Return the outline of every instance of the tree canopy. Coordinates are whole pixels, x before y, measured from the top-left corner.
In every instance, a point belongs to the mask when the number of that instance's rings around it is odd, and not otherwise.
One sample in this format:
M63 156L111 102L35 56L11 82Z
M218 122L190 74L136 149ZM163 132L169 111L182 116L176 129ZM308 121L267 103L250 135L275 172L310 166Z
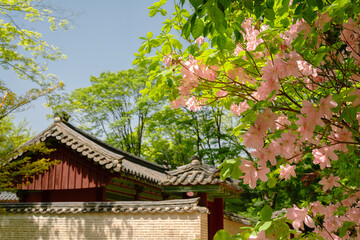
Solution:
M313 190L302 195L303 199L282 204L288 209L272 218L273 209L267 204L259 211L261 222L234 238L247 239L287 239L295 237L299 239L349 239L359 237L360 217L359 147L360 69L360 1L331 0L327 1L279 0L234 1L222 0L190 0L191 9L184 9L185 0L179 0L174 11L164 22L161 35L155 36L149 31L138 51L134 65L150 61L150 77L143 92L156 100L168 97L173 108L185 107L192 111L199 111L206 105L223 107L230 110L242 122L233 130L246 147L249 153L234 159L229 159L222 164L222 176L240 177L251 188L261 188L276 189L291 181L297 182L290 191L296 191L304 186ZM162 7L167 0L161 0L150 7L150 16L160 13L166 15L166 11ZM221 232L222 239L231 239L225 233ZM178 30L180 39L174 34Z
M62 87L62 82L58 82L53 74L46 74L48 62L66 58L58 48L51 45L44 41L41 33L34 30L35 22L48 22L51 30L55 30L60 27L66 29L67 25L67 21L57 19L54 13L45 7L41 1L33 0L16 0L12 1L4 0L0 0L1 17L0 22L0 65L4 71L10 70L20 79L34 82L34 88L27 90L25 94L21 95L17 94L15 89L11 89L6 86L12 80L0 78L0 189L14 189L28 177L44 170L57 162L50 163L46 157L35 161L28 156L24 156L14 161L9 162L15 149L28 140L31 134L27 124L22 123L18 126L14 126L11 114L17 111L24 110L30 102L42 96L50 94L57 88ZM52 151L41 144L23 150L31 152L46 155Z
M5 79L0 79L0 119L17 110L23 110L28 103L40 97L50 93L55 89L62 86L62 83L57 81L53 74L46 74L47 66L48 62L66 58L58 48L51 45L44 41L41 34L33 29L34 22L40 22L47 21L52 31L58 28L66 28L68 24L66 20L57 20L54 13L50 10L45 8L38 0L17 0L13 1L1 0L0 5L1 14L0 27L1 38L0 39L0 65L3 70L10 70L14 72L19 79L30 80L36 83L36 87L29 89L23 96L18 96L13 89L9 89L5 83L11 80Z

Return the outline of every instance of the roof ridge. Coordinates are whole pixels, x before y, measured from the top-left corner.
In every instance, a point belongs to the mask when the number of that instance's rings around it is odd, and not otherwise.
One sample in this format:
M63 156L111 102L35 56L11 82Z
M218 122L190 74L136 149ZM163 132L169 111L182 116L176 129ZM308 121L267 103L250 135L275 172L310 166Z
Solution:
M8 213L55 213L59 214L64 213L91 213L110 212L117 213L121 212L130 213L137 213L146 212L151 213L160 212L158 213L167 212L191 212L198 211L204 213L209 213L209 211L206 207L198 206L199 198L192 198L188 199L179 199L160 201L138 201L98 202L44 202L22 203L0 203L0 207L4 208Z
M71 124L67 122L60 122L60 124L64 124L66 126L79 133L85 137L91 140L97 144L101 146L110 151L116 151L117 153L125 155L133 160L150 165L156 168L160 168L158 170L165 172L166 168L163 166L140 157L132 154L126 151L122 150L107 143L78 128Z

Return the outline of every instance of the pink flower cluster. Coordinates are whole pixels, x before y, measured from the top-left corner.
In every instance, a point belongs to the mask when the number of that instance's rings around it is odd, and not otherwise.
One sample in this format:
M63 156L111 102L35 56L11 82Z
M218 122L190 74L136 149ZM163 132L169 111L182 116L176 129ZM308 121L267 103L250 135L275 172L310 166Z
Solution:
M239 167L240 169L244 174L244 176L239 177L242 178L244 183L247 184L249 184L250 187L254 189L256 187L256 183L258 179L259 179L264 182L265 182L269 179L268 178L266 174L270 172L270 169L265 167L257 168L255 167L253 162L244 159L243 158L242 163Z
M263 42L264 41L260 38L258 38L260 31L255 28L252 24L253 24L253 19L251 18L247 19L245 19L243 23L241 25L244 30L245 30L244 37L247 42L247 44L246 42L247 48L245 48L249 51L251 51L255 50L257 46ZM267 27L265 26L264 25L262 30L263 30Z
M347 23L343 23L343 30L340 37L343 42L343 43L347 45L346 50L346 51L350 52L350 56L355 59L355 60L359 65L360 61L360 54L359 56L360 48L360 28L358 23L354 22L352 18L350 18Z
M230 108L230 111L235 115L239 116L250 107L249 106L247 103L247 101L243 101L245 102L241 102L237 105L234 103L233 102Z
M323 225L316 225L314 230L317 234L325 239L334 239L338 240L343 239L355 239L353 236L350 236L350 230L341 239L336 233L338 232L339 228L343 226L344 222L348 221L354 223L356 232L359 232L360 218L360 204L359 197L360 199L360 194L358 191L357 193L348 195L348 198L344 199L341 203L331 204L327 206L322 205L319 201L310 204L311 210L313 216L322 216L323 220ZM346 209L344 213L339 216L336 213L339 207ZM328 180L332 181L332 184L337 184L337 177L330 176Z

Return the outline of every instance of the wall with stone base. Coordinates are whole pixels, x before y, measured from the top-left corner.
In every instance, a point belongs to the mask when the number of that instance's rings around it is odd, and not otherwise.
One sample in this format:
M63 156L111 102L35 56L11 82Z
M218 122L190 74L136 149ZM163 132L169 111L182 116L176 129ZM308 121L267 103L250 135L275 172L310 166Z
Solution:
M71 239L75 240L82 239L102 239L107 240L111 239L122 240L145 240L149 239L164 240L181 240L208 239L207 232L207 213L193 212L175 213L98 213L56 214L32 214L28 213L8 214L0 214L0 239L5 240L9 239L13 240L20 239L44 239L48 240L59 239L64 240Z

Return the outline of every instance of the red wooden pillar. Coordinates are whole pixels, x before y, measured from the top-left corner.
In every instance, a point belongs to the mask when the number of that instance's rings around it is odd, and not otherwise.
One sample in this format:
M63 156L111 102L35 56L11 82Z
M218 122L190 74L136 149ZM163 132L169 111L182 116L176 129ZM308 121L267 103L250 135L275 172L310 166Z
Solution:
M223 219L224 218L223 199L221 198L215 198L213 202L208 202L208 208L210 212L210 214L208 217L208 240L212 240L217 231L224 228L224 224Z

